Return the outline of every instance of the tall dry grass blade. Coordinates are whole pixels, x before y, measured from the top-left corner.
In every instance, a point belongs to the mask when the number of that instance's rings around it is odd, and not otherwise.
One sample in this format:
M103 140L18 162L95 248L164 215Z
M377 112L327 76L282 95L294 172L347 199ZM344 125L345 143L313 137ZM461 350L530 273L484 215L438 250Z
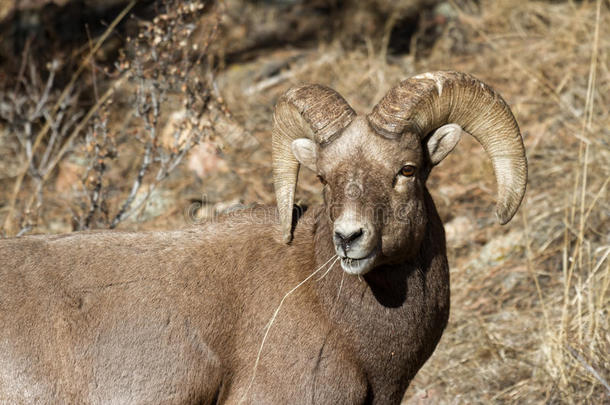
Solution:
M606 389L609 395L610 393L610 384L587 362L586 362L584 358L574 349L570 345L566 345L567 350L581 363L583 367L597 379Z
M548 334L551 330L551 325L546 303L538 277L538 276L533 268L533 256L531 248L531 242L529 225L527 217L527 204L523 204L521 210L525 241L526 255L526 265L528 273L535 283L536 290L543 314L545 326Z
M578 169L582 179L580 183L580 192L578 196L576 190L573 196L574 200L580 199L580 217L577 240L576 240L570 257L572 261L568 270L567 277L564 288L564 302L562 320L561 324L562 328L561 335L564 339L567 327L567 323L569 300L569 294L573 274L576 268L582 269L582 247L584 240L584 236L586 209L586 191L588 168L589 144L582 142L579 149L579 164L583 167ZM593 115L595 86L597 63L599 48L599 31L601 11L601 0L597 0L595 31L593 39L586 98L585 105L585 116L583 120L582 133L590 129ZM575 191L577 187L575 184Z
M330 266L331 270L339 259L339 256L333 256L318 268L284 295L273 314L266 327L256 358L253 368L251 379L246 389L239 402L240 404L244 402L253 384L256 377L256 374L263 349L270 330L285 300L293 293L319 272L334 259L334 260Z

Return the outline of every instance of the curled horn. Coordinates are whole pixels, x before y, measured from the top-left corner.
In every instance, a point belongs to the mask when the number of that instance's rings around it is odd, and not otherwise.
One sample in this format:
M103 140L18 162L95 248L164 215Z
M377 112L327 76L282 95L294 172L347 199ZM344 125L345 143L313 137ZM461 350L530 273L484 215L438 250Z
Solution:
M522 138L516 121L509 107L499 94L482 82L470 75L464 73L439 71L419 75L406 80L393 87L375 107L368 117L369 122L375 131L386 137L397 138L407 131L419 134L422 139L438 127L451 123L458 124L465 131L471 134L484 148L492 162L498 186L496 214L501 224L505 224L512 218L519 206L524 195L527 181L527 163Z
M305 137L313 140L321 146L332 142L353 119L356 114L343 97L333 90L327 87L319 85L305 85L288 90L279 100L275 109L272 142L273 177L283 241L288 244L291 240L292 214L299 164L292 152L291 148L292 142L296 139Z

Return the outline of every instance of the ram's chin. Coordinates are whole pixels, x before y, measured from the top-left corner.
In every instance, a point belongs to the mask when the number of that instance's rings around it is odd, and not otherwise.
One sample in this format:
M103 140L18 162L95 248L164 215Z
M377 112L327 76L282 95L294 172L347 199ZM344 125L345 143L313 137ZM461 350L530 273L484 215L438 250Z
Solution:
M351 275L363 275L367 273L373 269L376 255L372 255L361 259L355 259L347 257L343 257L340 261L342 269L347 273Z

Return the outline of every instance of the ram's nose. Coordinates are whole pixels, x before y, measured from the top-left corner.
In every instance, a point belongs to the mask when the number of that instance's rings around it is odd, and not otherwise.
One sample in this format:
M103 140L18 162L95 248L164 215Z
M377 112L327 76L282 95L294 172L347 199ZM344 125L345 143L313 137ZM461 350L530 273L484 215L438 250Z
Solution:
M334 235L335 244L343 249L344 254L347 255L347 253L351 248L352 245L359 242L363 234L363 228L359 228L357 229L353 230L336 229Z

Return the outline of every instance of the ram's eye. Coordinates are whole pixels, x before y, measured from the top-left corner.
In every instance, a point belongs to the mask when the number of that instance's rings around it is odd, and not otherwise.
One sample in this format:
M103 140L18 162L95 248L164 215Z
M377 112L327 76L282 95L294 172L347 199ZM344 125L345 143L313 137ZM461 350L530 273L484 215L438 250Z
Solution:
M402 167L399 173L400 173L400 175L407 177L411 177L415 174L416 170L416 167L412 165L406 165Z
M326 180L323 176L319 175L317 175L318 180L324 185L327 185L327 181Z

